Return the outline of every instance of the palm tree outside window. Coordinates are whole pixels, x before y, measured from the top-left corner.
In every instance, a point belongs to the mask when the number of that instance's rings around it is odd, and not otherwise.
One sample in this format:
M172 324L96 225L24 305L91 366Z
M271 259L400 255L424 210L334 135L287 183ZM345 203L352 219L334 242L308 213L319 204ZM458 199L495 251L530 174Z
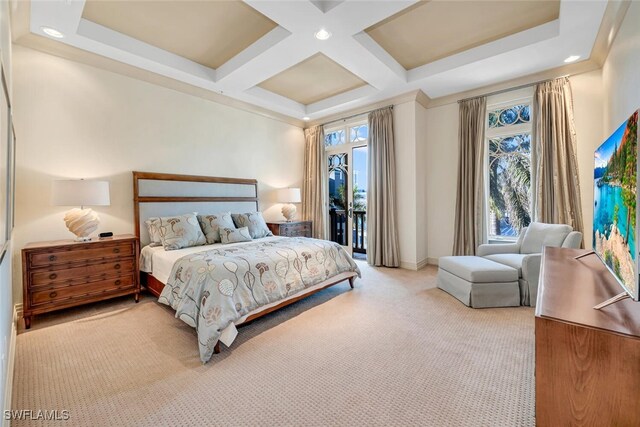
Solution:
M531 160L531 98L495 105L488 105L487 110L486 137L488 157L486 171L487 175L488 213L488 240L516 240L522 228L528 226L532 219Z

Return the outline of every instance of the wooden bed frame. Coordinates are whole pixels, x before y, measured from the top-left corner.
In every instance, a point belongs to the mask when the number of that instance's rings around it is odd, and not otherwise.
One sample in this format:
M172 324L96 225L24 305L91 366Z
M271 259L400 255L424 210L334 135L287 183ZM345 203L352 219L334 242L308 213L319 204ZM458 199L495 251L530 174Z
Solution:
M135 233L139 240L141 236L140 217L140 204L147 203L214 202L254 202L257 212L259 206L257 180L249 179L214 177L133 171L133 176ZM255 190L255 197L246 197L226 196L222 197L212 196L148 196L140 195L140 180L175 181L199 183L232 184L238 184L254 186ZM348 279L342 278L326 285L277 304L254 313L237 326L245 325L265 315L296 302L329 287L348 280L350 287L354 289L354 281L358 274L354 273ZM159 297L165 285L153 276L145 272L140 272L140 282L154 297ZM215 354L220 353L220 343L218 340L214 349Z

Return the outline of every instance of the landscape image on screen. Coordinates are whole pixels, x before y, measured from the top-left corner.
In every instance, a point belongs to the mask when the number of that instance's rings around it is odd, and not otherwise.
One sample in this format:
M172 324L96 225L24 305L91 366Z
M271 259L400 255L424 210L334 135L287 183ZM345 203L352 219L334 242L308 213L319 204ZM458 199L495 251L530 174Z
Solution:
M637 134L638 112L636 112L611 135L595 152L594 187L594 221L593 234L594 250L611 270L630 294L637 300L636 232L637 152Z

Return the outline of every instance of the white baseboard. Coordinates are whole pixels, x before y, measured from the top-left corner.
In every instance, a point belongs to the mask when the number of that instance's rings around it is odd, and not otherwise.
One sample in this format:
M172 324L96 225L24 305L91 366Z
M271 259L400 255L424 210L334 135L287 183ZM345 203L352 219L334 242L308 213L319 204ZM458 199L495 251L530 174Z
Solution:
M416 263L414 262L401 261L400 264L400 268L416 271L421 269L425 267L425 266L430 263L428 262L428 258L425 259Z
M5 383L5 393L3 405L3 410L11 410L13 380L14 374L14 369L17 335L17 325L20 318L19 311L21 314L22 308L22 303L14 305L12 329L9 343L7 367L7 375ZM10 420L4 420L4 415L3 418L2 427L10 427Z
M433 265L438 266L439 264L439 258L433 258L429 257L431 258L427 258L427 262L429 265Z

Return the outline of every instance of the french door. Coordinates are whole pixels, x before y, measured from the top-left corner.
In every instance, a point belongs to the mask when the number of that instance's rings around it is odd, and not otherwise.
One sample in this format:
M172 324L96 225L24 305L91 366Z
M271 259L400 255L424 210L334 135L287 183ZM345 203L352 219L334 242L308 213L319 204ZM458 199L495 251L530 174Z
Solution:
M366 254L366 214L367 180L367 141L368 131L366 123L355 123L326 133L325 144L327 153L328 175L328 207L329 239L342 245L351 254L355 253Z

